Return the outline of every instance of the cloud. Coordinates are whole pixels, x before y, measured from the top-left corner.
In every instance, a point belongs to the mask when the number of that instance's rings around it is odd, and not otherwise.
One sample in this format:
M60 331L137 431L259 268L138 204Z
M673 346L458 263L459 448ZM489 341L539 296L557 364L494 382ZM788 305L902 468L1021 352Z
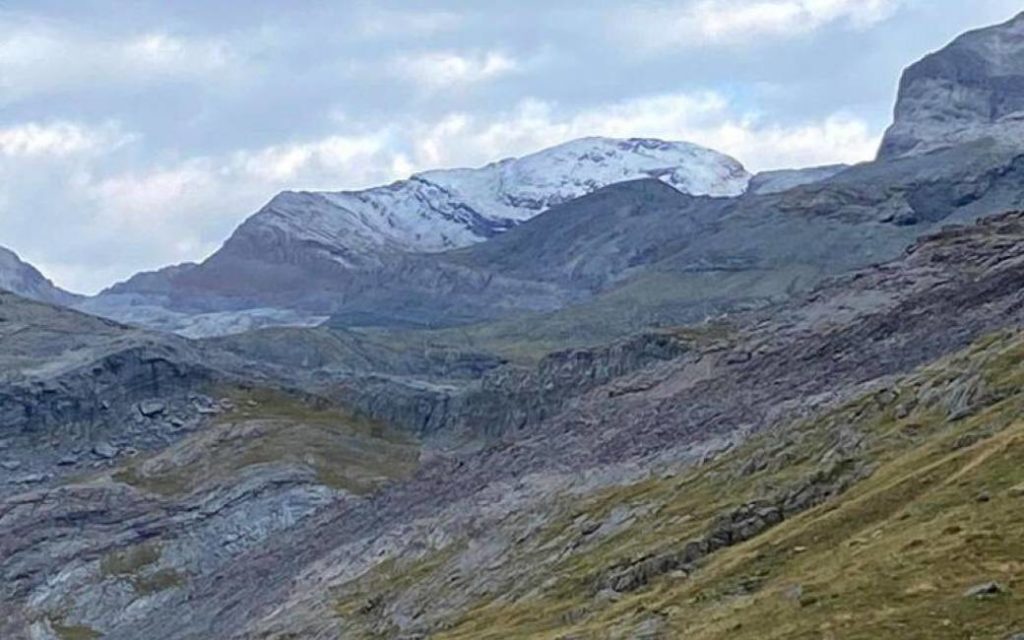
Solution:
M422 122L408 127L407 150L411 166L430 167L480 164L511 155L521 155L576 138L594 135L613 137L650 137L694 142L734 156L753 171L809 166L841 162L854 163L870 159L877 149L880 137L865 121L850 114L836 113L821 119L788 126L775 123L756 114L746 113L717 91L648 96L576 110L564 110L554 103L536 100L524 100L513 111L492 116L464 114L451 114L436 122Z
M148 86L173 78L199 80L241 64L241 57L227 41L213 38L194 38L174 35L157 31L120 37L82 31L71 26L9 20L0 13L0 103L52 92L66 92L86 88L119 85Z
M276 145L255 151L241 151L234 154L230 163L231 171L270 183L299 182L315 175L318 180L337 180L337 176L345 176L348 181L359 184L371 176L378 176L379 172L366 160L377 158L385 151L386 137L382 132L366 135L334 135L314 141L284 145Z
M749 45L763 42L763 38L784 39L814 31L828 25L838 23L848 28L863 29L891 17L908 0L693 0L682 7L659 3L633 7L614 16L612 30L627 39L630 44L644 49L687 48L711 45Z
M459 13L444 11L417 11L406 8L402 10L375 9L365 12L356 19L355 32L365 38L430 36L458 29L465 21Z
M239 150L226 155L190 158L176 164L94 178L81 186L80 198L93 204L90 208L104 228L153 237L172 246L171 254L181 260L200 258L194 252L223 240L232 225L261 205L275 193L287 189L324 189L371 186L392 178L392 155L385 149L381 138L369 136L331 136L320 140L253 150Z
M185 159L176 163L105 175L86 172L77 181L64 187L69 199L77 204L89 247L82 249L87 253L97 252L117 238L125 250L113 264L103 265L105 261L92 254L87 260L101 268L73 270L71 260L49 262L54 277L77 291L94 292L137 271L185 261L200 260L214 251L227 237L235 226L278 192L287 189L334 189L372 186L393 180L405 168L386 147L386 131L371 135L334 135L304 142Z
M521 66L517 60L501 52L495 51L467 54L434 51L415 54L400 55L390 63L391 73L397 77L428 89L443 89L458 86L465 86L491 80L520 70Z
M79 123L64 121L57 121L45 124L33 122L19 124L0 129L0 156L11 158L25 158L45 156L63 157L75 154L84 154L107 153L132 140L134 136L121 132L120 127L112 123L97 127L90 127Z
M236 60L237 54L227 42L214 39L188 39L174 36L164 33L157 32L131 38L119 46L128 67L140 73L161 73L176 76L204 76L227 67Z

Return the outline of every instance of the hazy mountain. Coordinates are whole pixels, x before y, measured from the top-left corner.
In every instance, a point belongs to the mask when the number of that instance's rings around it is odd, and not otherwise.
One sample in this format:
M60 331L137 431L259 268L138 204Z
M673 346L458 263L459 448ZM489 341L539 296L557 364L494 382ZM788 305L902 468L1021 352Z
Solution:
M11 250L0 246L0 289L9 291L35 300L63 305L68 305L80 300L80 296L65 291L56 286L33 266L23 261Z
M482 168L429 171L390 185L358 192L322 193L283 193L243 224L216 255L294 264L313 258L308 253L317 253L349 268L377 264L381 251L432 252L470 245L495 235L548 209L611 184L642 178L656 178L682 192L698 195L733 196L743 193L750 177L738 162L722 154L687 143L637 139L625 140L590 138L573 141L520 158L504 160Z
M620 140L587 137L520 158L504 160L481 168L432 171L383 187L357 192L319 193L282 193L241 225L220 250L200 265L185 265L137 276L112 288L86 309L128 320L143 321L161 308L194 313L278 307L337 310L338 301L315 300L324 281L348 280L352 271L381 269L393 263L395 254L435 252L482 242L558 205L611 184L643 178L657 179L679 191L699 195L734 196L744 192L750 177L739 163L729 157L691 144L642 139Z

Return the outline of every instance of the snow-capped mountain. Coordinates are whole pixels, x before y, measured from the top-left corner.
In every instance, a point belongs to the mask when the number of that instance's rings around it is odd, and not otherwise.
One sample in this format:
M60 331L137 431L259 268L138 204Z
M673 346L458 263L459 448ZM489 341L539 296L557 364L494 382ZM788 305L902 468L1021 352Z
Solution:
M400 256L439 252L469 246L494 237L550 209L613 184L653 178L689 195L727 197L742 195L752 177L734 158L693 144L646 139L583 138L519 158L506 159L478 168L427 171L395 183L362 191L281 193L237 228L221 249L199 265L191 264L138 275L86 303L90 311L131 322L143 310L147 319L164 309L195 314L259 310L264 319L266 309L293 309L297 298L318 300L310 306L317 314L344 302L341 288L376 286L368 273L393 267Z
M587 194L608 185L641 178L656 178L684 193L695 195L736 196L744 192L751 177L739 162L725 155L690 143L643 139L622 140L595 137L576 140L521 158L504 160L479 169L438 170L419 174L417 179L440 186L474 209L492 217L502 217L517 221L528 219L553 206Z
M68 305L74 303L79 297L61 289L44 276L33 266L21 260L17 254L6 248L0 246L0 290L6 290L31 299L61 305Z
M274 198L265 208L243 224L223 249L290 261L289 250L297 245L318 247L346 266L360 266L386 249L410 252L436 252L465 246L487 239L558 204L563 203L612 184L644 178L657 178L687 195L736 196L744 192L751 177L738 161L717 152L688 143L643 139L582 138L523 157L503 160L480 168L427 171L387 186L352 192L286 192Z

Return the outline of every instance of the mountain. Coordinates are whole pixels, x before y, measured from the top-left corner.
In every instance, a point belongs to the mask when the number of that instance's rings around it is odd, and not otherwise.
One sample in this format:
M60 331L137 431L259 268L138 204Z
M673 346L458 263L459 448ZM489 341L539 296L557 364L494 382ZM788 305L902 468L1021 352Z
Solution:
M337 310L340 295L328 300L320 289L344 287L354 272L379 270L392 264L398 254L437 252L483 242L557 205L612 184L643 178L657 179L684 193L714 196L737 196L745 190L750 177L738 162L719 153L690 144L643 139L620 140L587 137L517 159L509 159L480 168L426 172L387 186L356 192L324 193L282 193L240 226L219 251L199 265L184 265L135 277L106 291L85 309L127 320L139 320L139 307L199 313L282 307L320 313Z
M322 285L343 300L327 324L336 327L430 328L443 330L443 340L514 350L597 344L652 327L703 321L707 318L782 301L829 277L896 257L915 239L929 230L1024 206L1024 195L1018 187L1024 174L1020 153L981 141L919 156L862 164L780 192L752 193L729 199L687 196L651 179L617 184L545 212L487 242L443 254L407 255L387 268Z
M922 637L1010 637L1023 610L1015 574L1022 470L1020 382L1024 216L1012 213L927 236L898 260L842 277L780 307L733 316L725 322L666 329L661 337L557 354L523 377L496 371L460 411L469 430L487 434L500 419L501 435L460 451L440 453L427 441L350 413L326 396L285 391L271 378L233 385L206 356L200 369L181 368L181 384L168 387L167 407L140 403L113 450L101 446L88 453L89 467L50 477L21 473L13 462L62 455L21 436L4 445L7 495L0 503L0 632L6 637L188 638L485 637L742 637L775 638L811 636L833 623L851 637L902 637L900 629L927 628ZM71 319L93 334L124 331L73 315L58 321L48 309L14 301L14 317L34 330ZM49 353L46 339L26 346L23 330L3 334L36 358L30 374L41 379L67 352ZM52 406L66 406L67 386L54 384ZM22 431L38 430L46 418L29 415ZM128 451L146 433L159 438ZM946 621L933 633L936 606ZM190 361L183 351L160 361Z
M847 169L848 165L837 164L799 169L787 169L761 172L753 176L748 187L748 192L761 195L783 192L802 185L815 183L829 178Z
M0 289L9 291L36 300L65 306L73 304L80 300L80 296L65 291L56 286L33 266L23 261L11 250L0 246Z
M966 33L941 50L927 56L907 69L901 79L893 124L886 133L879 152L879 158L891 158L928 152L935 149L982 139L989 139L1020 147L1024 139L1024 12L1006 23Z
M708 640L815 638L1018 639L1024 632L1020 534L1024 517L1024 148L982 135L849 167L767 174L739 197L686 194L650 176L611 184L549 208L484 241L440 252L388 249L360 266L296 247L295 263L252 260L215 273L244 276L264 310L332 311L325 326L260 329L201 341L139 329L3 292L0 296L0 637L48 640L432 638L700 638ZM211 265L185 265L137 280L150 291L116 293L140 309L158 299L184 306L239 304L238 281L187 280Z
M566 143L519 159L508 159L482 168L430 171L390 185L359 192L321 193L283 193L243 224L216 256L277 261L290 264L301 263L304 257L293 252L319 252L345 267L359 267L377 263L381 251L434 252L478 243L555 206L611 184L647 177L656 178L687 194L735 197L744 191L750 177L738 162L719 153L690 144L642 139L621 140L589 138Z

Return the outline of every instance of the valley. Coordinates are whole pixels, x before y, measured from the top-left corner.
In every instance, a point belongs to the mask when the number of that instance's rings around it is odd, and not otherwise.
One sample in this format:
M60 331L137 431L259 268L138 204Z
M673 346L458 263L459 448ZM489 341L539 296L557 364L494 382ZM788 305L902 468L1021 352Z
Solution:
M63 291L14 254L0 253L0 636L38 640L246 638L517 639L1020 638L1024 631L1021 525L1024 499L1024 152L1014 106L1024 91L1024 14L1006 23L968 33L909 68L879 156L870 162L750 175L734 158L691 144L645 139L586 138L477 169L436 170L361 192L283 192L240 226L206 261L139 274L90 298Z

